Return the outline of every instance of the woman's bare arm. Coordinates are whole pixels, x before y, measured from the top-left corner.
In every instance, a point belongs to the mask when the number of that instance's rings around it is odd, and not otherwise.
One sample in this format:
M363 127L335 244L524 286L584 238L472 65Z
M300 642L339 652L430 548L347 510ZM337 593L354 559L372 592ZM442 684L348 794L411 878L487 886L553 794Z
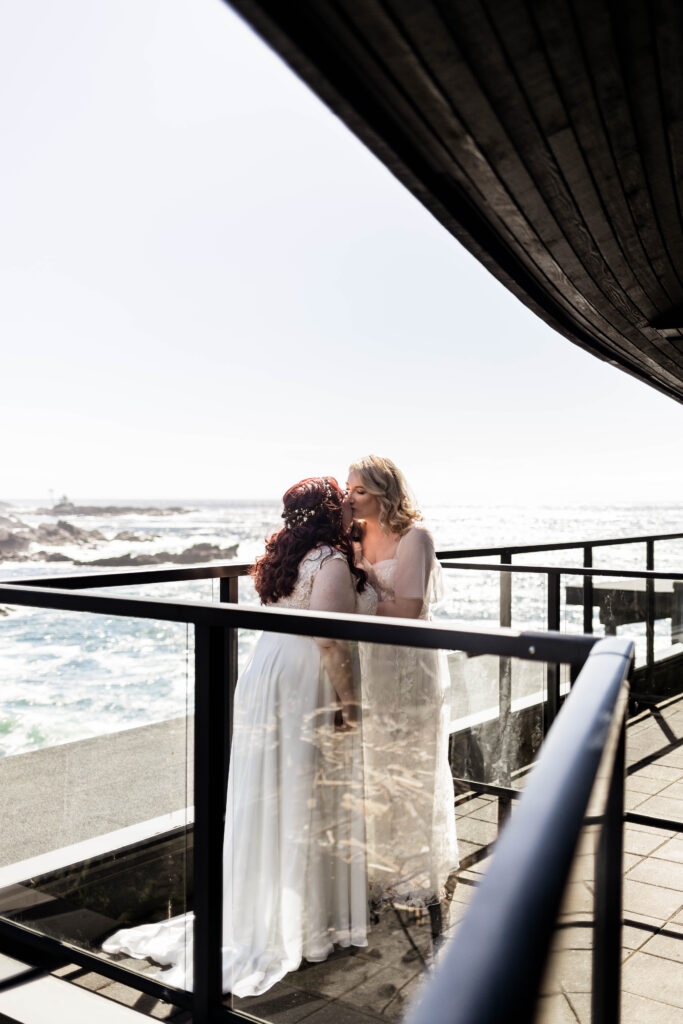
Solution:
M412 618L419 618L424 603L422 599L397 597L392 601L379 601L377 608L377 615Z
M357 695L355 691L350 644L346 641L323 638L315 638L320 650L323 665L340 702L344 728L350 728L356 725L359 719ZM355 600L352 580L348 564L340 559L329 559L319 571L314 582L310 605L311 610L335 612L353 612L355 608Z

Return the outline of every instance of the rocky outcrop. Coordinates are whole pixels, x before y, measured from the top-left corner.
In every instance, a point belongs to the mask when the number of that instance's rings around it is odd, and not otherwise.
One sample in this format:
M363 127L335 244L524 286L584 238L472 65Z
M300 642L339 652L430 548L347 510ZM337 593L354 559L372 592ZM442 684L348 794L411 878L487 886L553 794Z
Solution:
M86 561L74 561L75 565L87 567L139 567L168 564L188 565L212 561L232 559L237 553L238 543L225 548L207 543L198 543L180 553L160 552L147 554L133 555L129 553L121 556L115 556Z
M64 499L50 508L41 508L36 511L41 514L79 516L114 516L130 514L157 516L166 516L176 514L186 514L191 510L180 507L147 507L123 506L76 505Z
M70 545L91 546L106 540L103 534L98 530L84 530L62 519L55 523L41 524L37 527L31 527L15 519L10 527L0 526L0 560L11 561L43 560L52 561L70 561L67 556L42 558L46 553L42 551L32 555L28 554L31 544L54 546Z
M29 539L38 543L52 545L74 544L85 545L107 540L99 530L84 530L64 520L58 520L57 524L42 524L28 532L24 531L25 535L29 535Z
M5 528L0 528L0 559L13 561L14 560L25 560L25 555L30 545L30 540L21 534L13 532Z
M26 524L13 515L6 516L0 514L0 528L12 530L27 528L27 524Z
M133 543L142 542L147 542L158 538L159 534L140 535L130 531L121 531L115 535L114 540L116 541L135 542Z
M134 555L130 553L87 560L78 560L60 551L47 551L44 547L92 547L108 542L108 538L98 530L85 530L61 518L55 523L43 523L33 528L11 514L0 516L0 562L71 562L75 565L87 567L139 567L169 564L188 565L213 561L224 561L234 557L239 545L234 544L224 548L210 543L197 543L179 553L165 551ZM114 538L117 542L139 543L156 539L160 534L137 534L131 531L120 531ZM39 550L32 551L32 547L39 545ZM175 509L163 511L183 511L187 510Z

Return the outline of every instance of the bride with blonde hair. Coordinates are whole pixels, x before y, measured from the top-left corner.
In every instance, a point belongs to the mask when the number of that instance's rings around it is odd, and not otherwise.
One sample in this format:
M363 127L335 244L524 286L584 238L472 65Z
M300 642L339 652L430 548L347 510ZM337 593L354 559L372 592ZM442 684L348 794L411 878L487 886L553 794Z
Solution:
M433 650L373 644L360 644L368 868L371 892L376 905L384 902L413 907L434 907L445 894L445 882L458 865L452 776L448 758L450 706L450 681L445 653ZM369 455L351 464L347 482L347 507L353 518L351 533L357 551L357 563L366 571L379 597L377 615L428 619L430 602L437 600L440 576L433 540L401 471L390 459Z

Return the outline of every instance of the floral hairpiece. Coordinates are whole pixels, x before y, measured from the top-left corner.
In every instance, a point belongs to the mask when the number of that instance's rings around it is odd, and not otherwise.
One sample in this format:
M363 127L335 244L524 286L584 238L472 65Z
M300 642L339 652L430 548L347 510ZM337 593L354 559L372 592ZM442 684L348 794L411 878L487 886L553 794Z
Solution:
M322 478L321 482L323 485L324 494L320 503L317 507L310 508L302 507L283 511L281 516L285 521L285 527L289 529L303 525L324 509L330 510L329 502L332 502L334 497L334 490L328 478Z
M319 510L315 508L294 508L282 513L282 517L285 521L286 528L290 529L304 524L314 517Z

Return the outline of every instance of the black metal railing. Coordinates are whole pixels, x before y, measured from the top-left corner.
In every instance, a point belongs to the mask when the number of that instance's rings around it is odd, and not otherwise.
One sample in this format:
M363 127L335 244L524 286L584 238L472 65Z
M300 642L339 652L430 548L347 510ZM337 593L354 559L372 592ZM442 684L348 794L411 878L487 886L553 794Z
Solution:
M498 556L502 562L509 563L514 555L519 554L566 550L584 550L584 567L589 568L593 565L593 548L639 544L645 544L646 569L654 569L655 542L683 539L683 533L661 534L639 535L634 537L614 538L602 538L578 541L548 542L540 544L488 546L476 548L444 549L437 550L437 558L441 560L477 557Z
M655 581L660 580L672 583L671 608L666 609L666 617L672 616L672 635L683 641L683 572L644 570L625 570L513 564L509 561L494 563L454 561L444 559L440 562L444 569L478 573L490 572L499 574L499 619L501 626L509 626L512 621L512 579L515 574L533 574L546 577L546 628L550 631L561 631L562 583L567 578L582 578L580 598L583 608L583 635L591 635L593 631L593 613L596 591L592 584L593 578L645 581L645 600L642 613L646 628L646 654L643 681L649 692L655 687L654 674L656 665L654 648L655 620L660 611L655 601ZM547 692L544 704L543 729L546 734L562 706L561 677L559 664L548 663L546 669ZM498 713L502 720L512 715L512 700L509 659L501 658L499 664ZM475 791L495 793L500 798L502 814L506 813L506 803L519 796L520 791L511 787L510 779L501 779L497 785L470 784ZM624 816L627 822L681 831L683 827L677 822L629 812ZM633 705L650 703L654 698L649 693L632 689ZM650 541L667 538L672 535L661 535L657 538L648 538L648 560L652 561ZM576 680L576 668L570 670L571 684Z
M601 1024L618 1024L620 998L622 847L625 719L628 689L627 679L633 656L633 642L610 638L601 640L592 651L562 712L543 746L537 766L498 845L489 868L420 1003L408 1017L408 1024L498 1024L503 1021L526 1024L534 1019L536 1000L575 851L599 771L607 773L608 785L600 821L601 832L596 861L592 979L592 1020Z
M49 966L74 963L148 994L191 1010L196 1024L219 1019L237 1021L245 1018L224 1006L221 981L222 821L224 806L224 769L231 725L230 693L237 673L237 632L239 628L415 647L451 650L581 666L596 642L595 638L533 632L461 630L449 625L418 621L240 606L236 602L236 581L249 570L245 565L108 573L45 578L0 585L0 601L5 604L192 624L195 632L194 853L194 991L177 991L75 947L6 920L0 920L0 939L4 951L30 964ZM93 588L158 583L218 577L221 581L221 603L185 602L91 593Z
M643 617L646 627L646 668L650 676L654 663L654 625L657 611L655 603L655 581L660 580L683 584L683 572L626 569L622 570L572 567L564 566L541 566L504 563L476 563L444 560L440 563L444 569L478 572L494 572L503 574L500 584L500 623L508 625L512 620L511 606L512 596L509 580L514 573L545 575L547 583L547 598L546 623L547 629L560 631L561 625L561 586L563 577L580 577L583 581L581 600L583 608L583 635L593 634L593 612L595 595L592 583L594 577L605 578L643 580L645 584L646 604ZM550 699L555 703L558 699L558 694L554 693Z
M683 573L654 572L654 542L683 538L683 534L662 534L649 537L438 552L446 569L500 573L500 630L459 629L437 621L430 623L238 606L238 581L249 572L249 564L145 569L43 577L0 584L2 603L189 623L195 629L195 822L194 826L195 978L194 993L168 989L160 983L13 923L0 920L0 938L6 951L30 963L51 966L74 962L139 990L192 1010L196 1022L212 1019L243 1020L242 1016L222 1005L220 958L221 856L224 783L231 724L231 697L237 678L237 632L240 628L449 650L498 655L502 716L510 702L510 658L534 660L548 665L547 728L561 706L560 665L568 665L577 683L566 707L592 707L588 693L610 689L599 668L611 659L586 659L599 641L591 635L593 618L592 576L644 579L653 594L655 579L683 580ZM546 620L549 632L511 630L513 573L545 574L548 585ZM205 579L220 579L219 604L93 594L95 590ZM601 966L593 999L603 1000L614 987L615 877L621 892L621 873L612 871L610 880L600 882L595 922L609 940L595 945L611 950L608 963ZM648 570L593 569L592 547L643 542L647 545ZM560 634L561 585L564 576L583 577L584 635ZM512 556L523 552L565 550L573 548L592 549L587 566L579 567L512 565ZM613 858L622 841L615 838L614 828L628 818L613 791L603 844ZM546 860L548 839L558 826L549 808L545 824L537 818L535 835ZM584 757L588 737L575 729L564 734L573 759ZM542 747L543 776L549 779L548 764L559 767L558 741ZM627 640L599 640L604 655L626 658ZM480 790L497 794L502 801L521 797L521 791L511 789L508 785L481 784ZM488 942L494 928L479 894L475 901ZM499 554L500 564L457 562L451 559ZM564 821L562 834L569 845L579 818ZM477 969L501 968L489 950ZM653 655L653 626L648 628L648 663ZM519 820L520 809L534 803L527 796L519 804L512 821ZM545 947L541 942L532 954L542 961ZM617 753L612 776L614 789L619 771ZM649 816L644 824L672 826ZM648 599L647 607L654 623L654 600ZM497 877L504 880L506 871L497 866ZM500 865L501 842L493 864ZM593 1019L617 1020L605 1015ZM450 1008L458 1004L448 996Z
M676 533L639 535L633 537L609 538L537 544L492 546L456 549L439 549L436 556L442 564L455 569L449 562L453 559L499 557L501 565L465 564L459 563L456 568L477 568L495 570L511 565L514 555L562 551L582 550L583 556L583 572L576 566L572 575L583 575L583 634L593 633L593 577L597 575L631 576L634 572L593 569L593 549L637 545L645 545L645 573L635 575L646 580L646 653L647 679L651 681L654 658L655 580L664 578L677 580L683 578L674 573L648 576L655 569L655 543L683 539L683 532ZM560 603L560 582L556 573L569 574L569 568L516 566L517 570L546 572L548 576L548 598L547 629L559 629ZM509 625L510 619L510 581L502 578L500 593L500 625ZM549 680L551 721L559 706L556 701L556 688L551 669ZM680 625L683 634L683 620Z

